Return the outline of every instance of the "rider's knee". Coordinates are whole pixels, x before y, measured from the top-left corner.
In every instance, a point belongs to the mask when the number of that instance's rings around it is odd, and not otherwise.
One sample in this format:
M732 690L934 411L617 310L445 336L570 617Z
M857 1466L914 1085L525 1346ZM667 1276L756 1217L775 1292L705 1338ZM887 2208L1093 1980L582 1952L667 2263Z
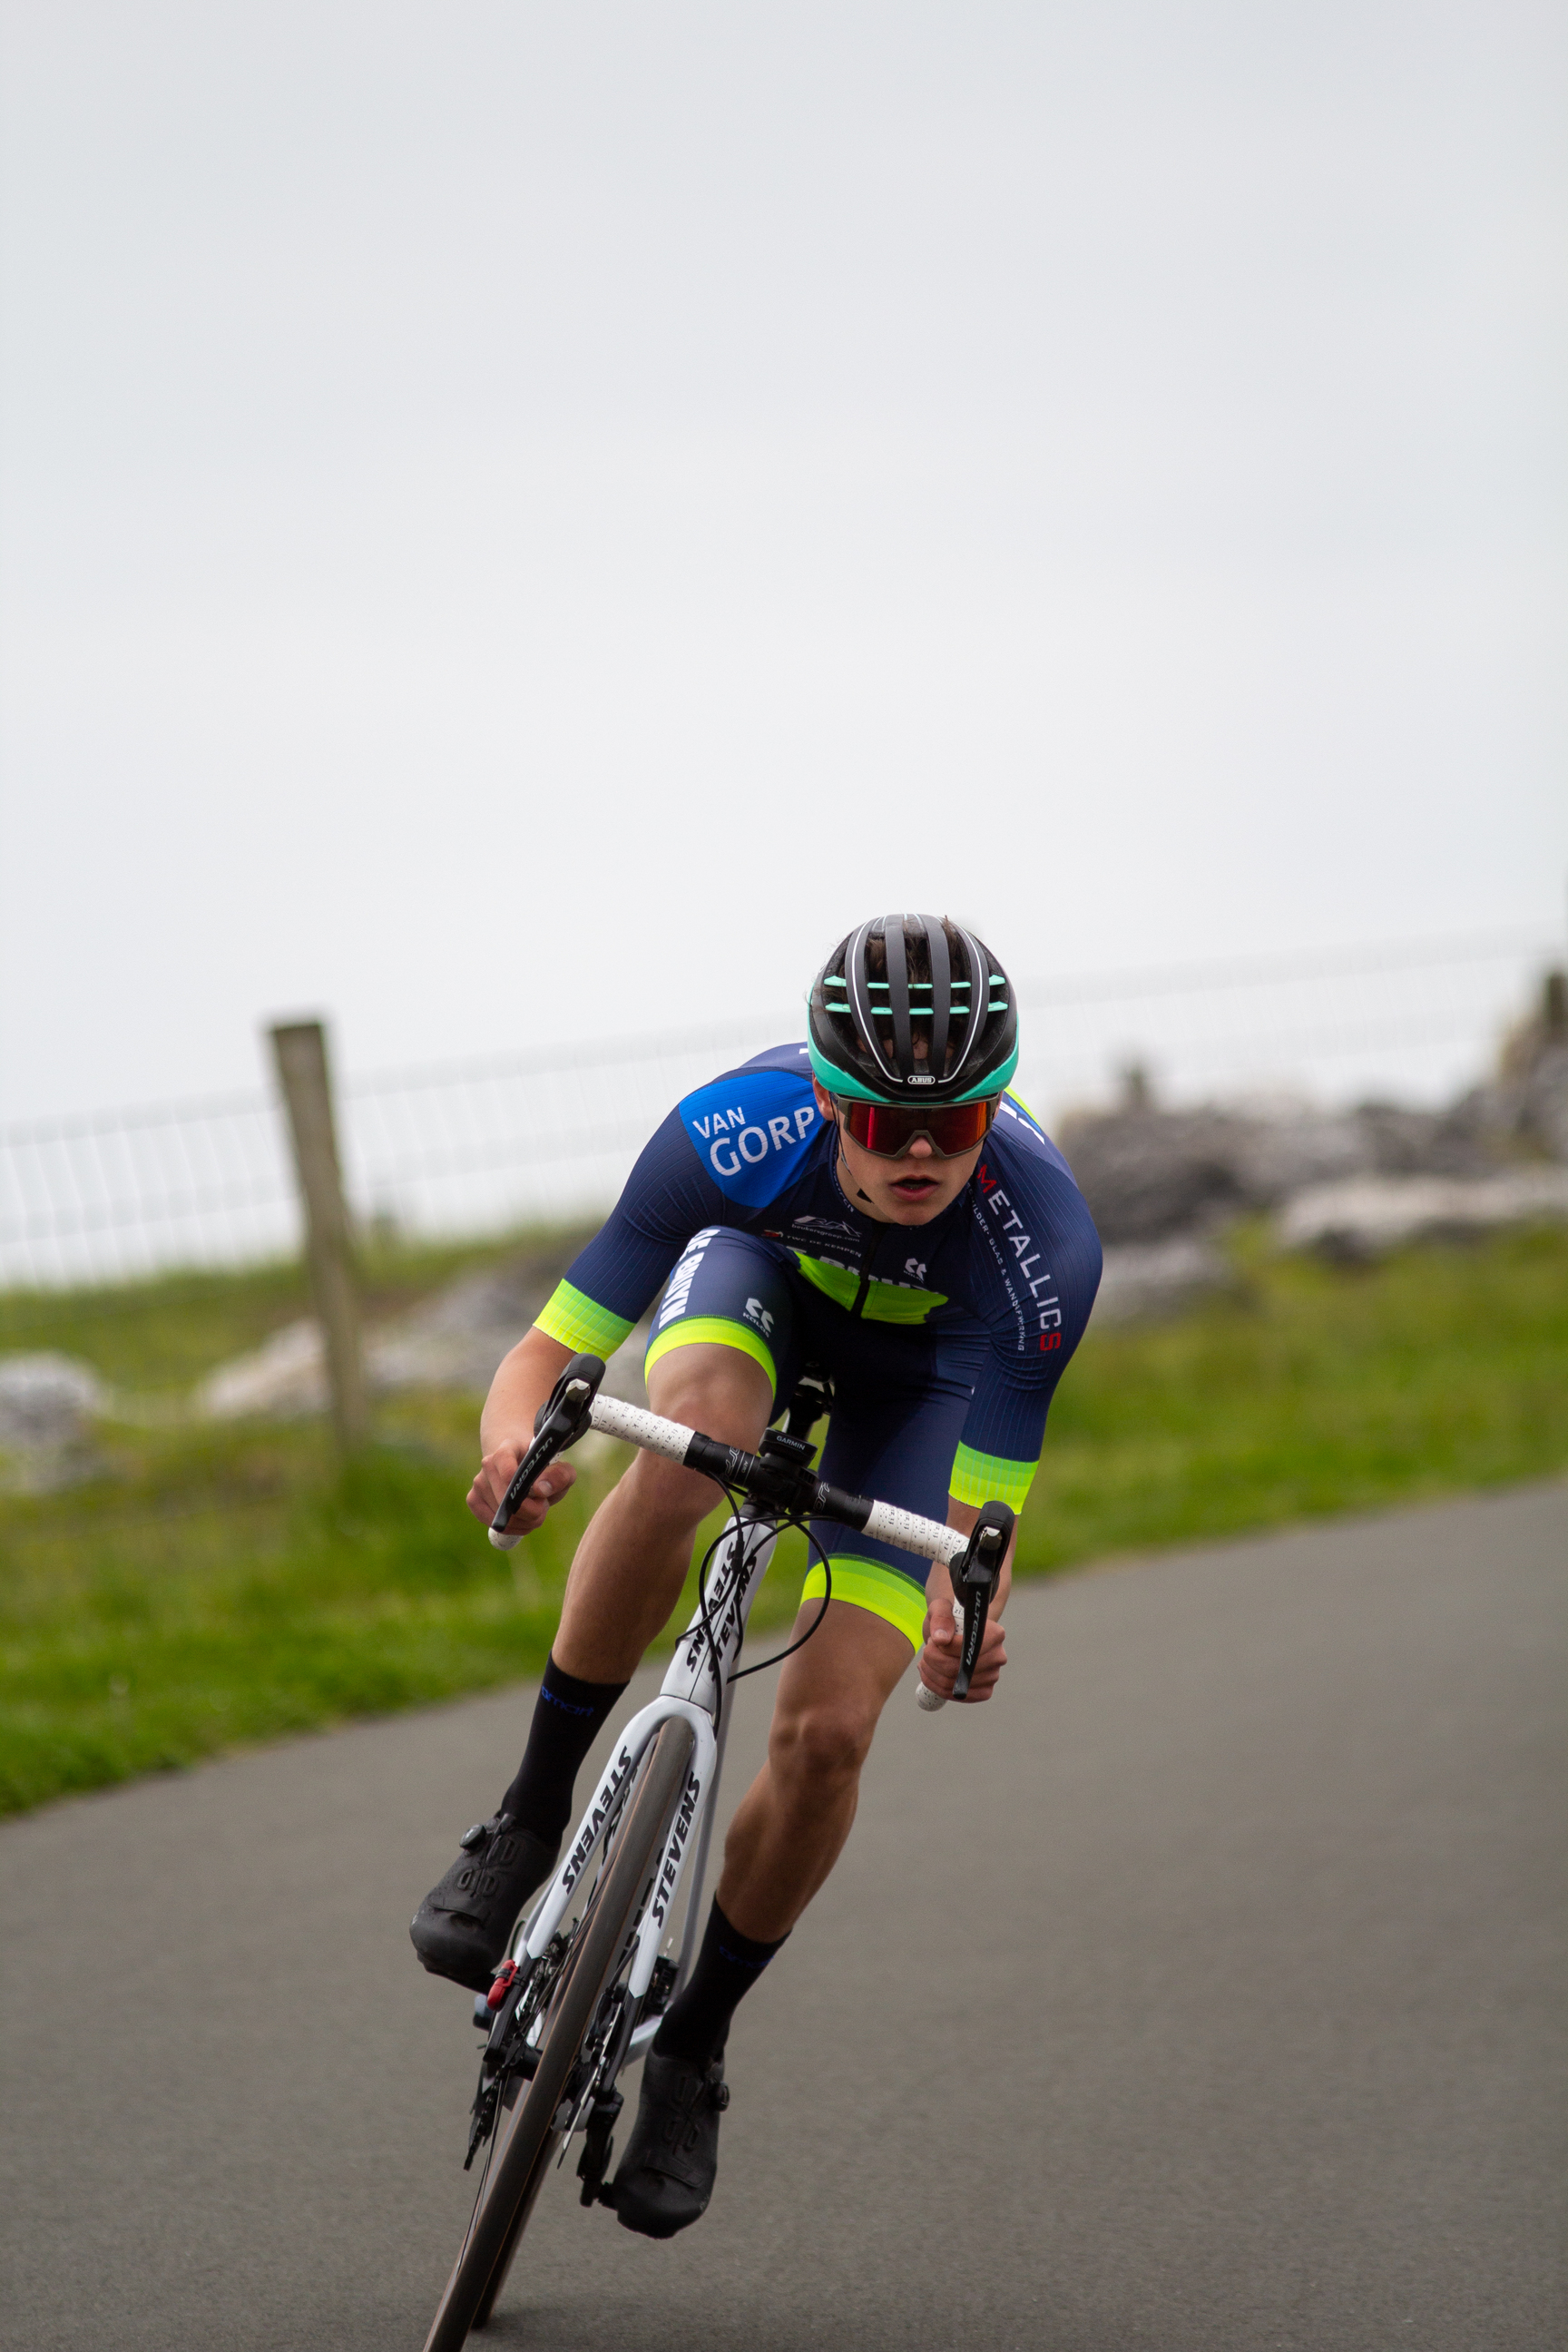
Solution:
M623 1475L622 1485L627 1488L641 1523L659 1529L693 1531L720 1499L710 1479L645 1451L639 1454Z
M825 1701L805 1707L775 1721L771 1747L774 1766L789 1777L815 1783L838 1783L857 1778L869 1750L876 1719L853 1703Z
M673 1349L654 1365L647 1375L649 1404L657 1413L721 1439L724 1443L756 1447L773 1410L773 1385L765 1370L752 1356L721 1343L702 1342Z

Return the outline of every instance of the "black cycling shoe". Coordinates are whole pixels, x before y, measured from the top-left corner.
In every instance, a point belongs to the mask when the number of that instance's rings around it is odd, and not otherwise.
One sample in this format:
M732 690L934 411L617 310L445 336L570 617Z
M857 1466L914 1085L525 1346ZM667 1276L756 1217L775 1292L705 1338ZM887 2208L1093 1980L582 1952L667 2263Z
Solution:
M722 2051L704 2066L676 2057L661 2057L651 2050L645 2060L638 2114L608 2196L623 2226L656 2239L669 2238L700 2218L710 2203L717 2171L719 2119L731 2096L723 2077Z
M450 1869L421 1903L410 1925L410 1937L424 1968L477 1991L489 1991L523 1905L552 1872L560 1848L520 1829L509 1812L473 1825L460 1841L462 1851Z

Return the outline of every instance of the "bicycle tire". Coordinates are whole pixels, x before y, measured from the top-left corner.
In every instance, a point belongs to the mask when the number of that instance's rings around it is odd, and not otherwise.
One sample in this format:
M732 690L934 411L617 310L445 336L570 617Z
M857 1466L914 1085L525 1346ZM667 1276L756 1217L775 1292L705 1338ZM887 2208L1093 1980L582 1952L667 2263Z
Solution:
M625 1952L627 1937L662 1854L669 1823L688 1776L696 1737L689 1722L672 1717L656 1734L646 1769L616 1841L615 1852L579 1926L542 2044L539 2067L514 2107L497 2116L497 2144L462 2246L426 2340L425 2352L458 2352L472 2329L487 2321L560 2138L553 2123L567 2079Z

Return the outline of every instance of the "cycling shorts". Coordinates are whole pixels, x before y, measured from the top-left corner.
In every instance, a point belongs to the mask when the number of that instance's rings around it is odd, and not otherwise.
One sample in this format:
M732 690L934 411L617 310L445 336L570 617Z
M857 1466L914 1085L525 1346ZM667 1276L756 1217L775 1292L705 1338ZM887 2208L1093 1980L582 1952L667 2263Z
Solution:
M773 1383L775 1411L786 1405L803 1366L818 1365L833 1378L834 1401L818 1475L833 1484L946 1523L952 1468L986 1349L984 1331L936 1334L922 1327L861 1320L811 1284L784 1244L728 1227L710 1226L695 1234L675 1267L655 1312L644 1365L647 1371L678 1347L704 1342L729 1346L753 1358ZM917 1649L921 1643L930 1562L842 1527L814 1519L812 1531L832 1562L831 1596L864 1609L895 1625ZM828 1586L819 1561L808 1570L802 1599L821 1598Z

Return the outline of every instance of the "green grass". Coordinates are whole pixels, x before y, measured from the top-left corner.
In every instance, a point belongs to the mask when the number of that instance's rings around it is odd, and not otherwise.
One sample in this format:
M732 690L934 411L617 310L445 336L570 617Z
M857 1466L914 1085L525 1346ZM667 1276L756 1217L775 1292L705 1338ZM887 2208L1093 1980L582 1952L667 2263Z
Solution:
M1568 1470L1568 1235L1542 1230L1502 1237L1473 1248L1415 1248L1368 1270L1267 1257L1257 1234L1239 1237L1236 1292L1163 1327L1092 1333L1064 1379L1020 1540L1024 1572L1041 1572L1126 1549L1221 1537L1321 1515L1363 1510Z
M383 1410L375 1451L343 1472L317 1423L214 1430L106 1430L102 1476L62 1495L0 1497L0 1811L195 1760L221 1748L437 1699L537 1671L552 1633L567 1563L605 1475L591 1475L517 1553L496 1554L461 1505L472 1462L473 1402L409 1396ZM1237 1533L1316 1515L1373 1508L1568 1469L1568 1235L1535 1233L1463 1251L1415 1250L1365 1273L1267 1258L1256 1235L1238 1243L1236 1293L1161 1328L1091 1333L1063 1383L1024 1529L1022 1570L1038 1573L1131 1549ZM0 1347L65 1346L126 1386L184 1381L303 1309L299 1277L283 1270L156 1285L89 1300L0 1300ZM378 1276L381 1301L413 1296L477 1252L389 1265ZM798 1541L773 1571L759 1627L788 1621L802 1572Z
M311 1311L304 1266L291 1262L267 1265L237 1273L175 1272L153 1280L92 1289L0 1292L0 1352L58 1349L89 1361L115 1387L154 1394L185 1389L215 1366L256 1347L271 1333ZM360 1271L365 1313L372 1318L393 1314L466 1270L523 1255L564 1267L586 1234L564 1230L531 1230L500 1242L422 1246L384 1245L361 1252Z

